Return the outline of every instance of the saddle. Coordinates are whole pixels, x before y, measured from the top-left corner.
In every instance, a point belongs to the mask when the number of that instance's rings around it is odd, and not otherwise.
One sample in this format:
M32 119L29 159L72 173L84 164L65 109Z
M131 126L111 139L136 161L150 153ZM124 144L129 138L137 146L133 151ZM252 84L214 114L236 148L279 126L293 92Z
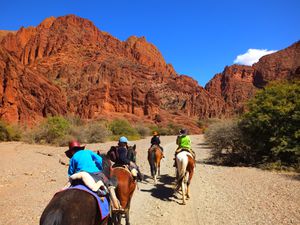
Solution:
M184 151L189 152L192 156L195 161L196 156L195 152L191 149L183 148L178 148L175 152L175 158L177 154Z
M148 150L148 152L152 151L156 148L157 148L163 153L160 146L156 144L152 145Z
M128 172L135 178L137 177L137 173L138 173L136 169L135 168L129 169L131 168L127 165L123 165L115 164L111 167L114 168L120 168L126 170Z

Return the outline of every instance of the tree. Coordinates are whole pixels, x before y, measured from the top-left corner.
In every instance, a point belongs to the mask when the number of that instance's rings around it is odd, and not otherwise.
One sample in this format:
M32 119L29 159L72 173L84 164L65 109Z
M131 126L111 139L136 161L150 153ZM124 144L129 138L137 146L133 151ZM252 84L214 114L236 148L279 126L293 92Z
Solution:
M293 81L295 82L274 83L268 86L263 90L259 91L253 99L248 104L249 111L243 115L240 125L248 143L251 147L253 157L256 162L275 162L280 161L281 163L289 165L294 164L299 164L300 150L300 81Z

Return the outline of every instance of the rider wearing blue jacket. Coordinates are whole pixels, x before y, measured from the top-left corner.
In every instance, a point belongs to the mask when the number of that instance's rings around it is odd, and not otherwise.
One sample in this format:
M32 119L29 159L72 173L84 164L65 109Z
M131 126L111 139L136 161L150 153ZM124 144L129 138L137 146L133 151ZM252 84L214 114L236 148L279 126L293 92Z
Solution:
M83 180L88 187L92 189L98 185L98 181L102 181L106 186L111 186L110 182L106 176L102 172L103 169L102 164L102 157L90 150L84 150L85 146L81 146L79 142L74 140L69 143L69 149L65 153L70 160L68 171L69 178L73 178L77 179L82 176L80 172L84 172L90 174L91 178L85 176L85 180L83 177ZM96 191L99 195L103 195L107 194L102 190L104 189L100 189ZM94 181L90 180L93 179Z
M82 149L76 151L73 156L70 160L68 172L69 177L75 173L83 171L90 173L92 173L101 172L103 168L102 167L102 158L91 150L82 150Z

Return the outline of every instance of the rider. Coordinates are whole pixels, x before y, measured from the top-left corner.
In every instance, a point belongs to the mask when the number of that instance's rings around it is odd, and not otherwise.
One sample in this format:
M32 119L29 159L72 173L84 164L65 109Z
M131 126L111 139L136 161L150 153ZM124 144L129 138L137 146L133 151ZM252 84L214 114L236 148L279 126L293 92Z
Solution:
M128 140L126 137L122 136L123 137L120 137L118 144L117 153L118 151L118 157L114 166L121 166L125 165L129 166L130 171L132 171L134 168L137 172L137 177L139 181L142 181L143 179L143 175L140 171L137 165L132 161L128 158Z
M164 147L160 146L161 141L160 143L160 139L157 131L154 131L153 133L153 137L151 139L151 147L148 149L151 149L153 145L157 145L161 150L163 154L163 148ZM164 156L163 157L164 159Z
M104 196L108 194L105 186L112 186L109 180L102 172L103 169L102 164L102 157L90 150L84 150L86 146L81 146L79 142L75 140L69 142L69 149L65 153L68 158L70 158L68 173L70 180L71 181L75 179L82 179L86 186L88 187L99 195Z
M175 152L175 158L177 154L183 150L185 150L191 153L194 158L195 158L195 152L192 150L191 145L191 140L189 136L187 134L187 129L180 129L179 134L177 137L176 142L176 143L178 146ZM175 166L176 161L174 157L175 162L174 165Z

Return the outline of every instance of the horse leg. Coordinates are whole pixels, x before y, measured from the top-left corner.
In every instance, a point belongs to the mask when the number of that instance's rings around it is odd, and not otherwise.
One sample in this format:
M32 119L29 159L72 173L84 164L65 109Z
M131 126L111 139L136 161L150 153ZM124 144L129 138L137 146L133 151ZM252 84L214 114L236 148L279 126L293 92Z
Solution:
M185 177L185 181L184 181L186 185L186 196L188 200L190 198L189 193L189 172L187 172Z
M117 213L116 216L116 225L121 225L122 215L121 213Z
M130 225L129 216L129 210L127 210L125 216L126 225Z
M126 207L125 217L126 223L126 225L130 225L129 216L130 207L131 201L131 196L128 201L128 203Z
M160 176L160 159L157 164L158 172L158 176Z
M182 193L182 197L183 205L187 204L186 203L186 190L184 178L183 178L181 182Z
M187 169L188 172L186 173L188 174L187 179L187 198L190 198L190 186L191 180L194 174L194 160L190 157L188 157L188 161L189 161Z
M112 225L117 225L117 222L116 213L112 213L111 219L112 223Z
M154 182L156 185L157 181L157 173L158 167L157 169L157 164L155 161L154 166Z

